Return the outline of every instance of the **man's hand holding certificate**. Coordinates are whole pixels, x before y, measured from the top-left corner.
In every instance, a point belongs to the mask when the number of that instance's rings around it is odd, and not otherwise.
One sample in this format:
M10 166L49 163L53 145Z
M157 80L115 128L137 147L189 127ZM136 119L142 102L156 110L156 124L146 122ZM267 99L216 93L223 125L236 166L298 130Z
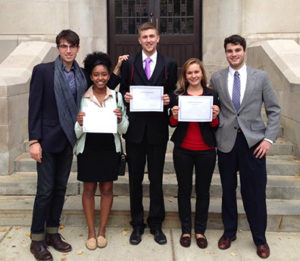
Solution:
M178 121L189 122L211 122L212 120L212 115L213 109L212 111L213 101L213 96L179 96L179 100L178 104L179 108Z
M130 111L133 112L152 111L163 112L164 107L164 102L162 98L163 96L163 86L130 86L130 94L132 95L132 99L130 99Z

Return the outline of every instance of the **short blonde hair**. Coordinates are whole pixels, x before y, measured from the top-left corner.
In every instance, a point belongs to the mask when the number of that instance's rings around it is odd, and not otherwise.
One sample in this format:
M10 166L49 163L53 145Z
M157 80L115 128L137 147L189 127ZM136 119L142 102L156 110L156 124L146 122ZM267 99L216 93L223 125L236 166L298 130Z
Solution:
M158 36L159 34L159 32L155 24L151 22L146 22L142 24L138 27L138 34L140 37L141 31L152 29L156 30Z

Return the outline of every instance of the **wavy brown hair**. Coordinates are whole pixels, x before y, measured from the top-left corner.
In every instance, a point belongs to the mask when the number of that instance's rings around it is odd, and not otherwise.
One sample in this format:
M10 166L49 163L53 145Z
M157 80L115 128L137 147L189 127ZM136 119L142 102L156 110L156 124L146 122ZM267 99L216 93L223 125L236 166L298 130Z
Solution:
M201 85L203 88L203 89L207 88L207 79L205 70L203 65L201 61L197 58L190 58L183 64L183 68L178 81L177 84L177 89L175 90L175 94L177 95L181 95L187 92L188 82L186 78L186 73L189 66L193 64L198 64L200 67L202 74Z

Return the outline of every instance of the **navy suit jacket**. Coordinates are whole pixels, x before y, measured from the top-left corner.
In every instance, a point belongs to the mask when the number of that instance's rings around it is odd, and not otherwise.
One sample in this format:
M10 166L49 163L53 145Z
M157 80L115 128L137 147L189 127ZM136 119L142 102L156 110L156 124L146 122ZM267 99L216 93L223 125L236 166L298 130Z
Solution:
M170 94L175 90L177 79L177 65L175 61L169 57L165 56L158 52L156 65L154 70L150 79L148 80L143 68L142 53L140 52L135 55L131 55L128 61L123 62L121 69L121 80L120 91L123 95L127 92L129 92L129 85L164 86L164 94ZM124 136L126 140L135 143L140 143L145 139L150 144L160 144L167 141L169 137L168 134L168 114L167 112L168 106L164 106L164 112L129 112L129 104L127 104L127 113L129 120L129 127L126 134Z
M59 119L58 112L54 90L54 62L38 64L34 67L30 84L29 101L29 114L28 116L29 140L39 140L43 151L52 153L61 152L69 143L65 134L59 123Z

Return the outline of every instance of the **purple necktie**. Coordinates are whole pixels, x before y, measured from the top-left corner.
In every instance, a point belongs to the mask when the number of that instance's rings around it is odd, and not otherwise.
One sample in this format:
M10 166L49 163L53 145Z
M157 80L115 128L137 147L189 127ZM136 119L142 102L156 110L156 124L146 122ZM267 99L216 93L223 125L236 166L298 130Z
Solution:
M150 59L149 57L145 59L145 73L148 79L148 81L151 77L150 62L152 61L151 58Z

